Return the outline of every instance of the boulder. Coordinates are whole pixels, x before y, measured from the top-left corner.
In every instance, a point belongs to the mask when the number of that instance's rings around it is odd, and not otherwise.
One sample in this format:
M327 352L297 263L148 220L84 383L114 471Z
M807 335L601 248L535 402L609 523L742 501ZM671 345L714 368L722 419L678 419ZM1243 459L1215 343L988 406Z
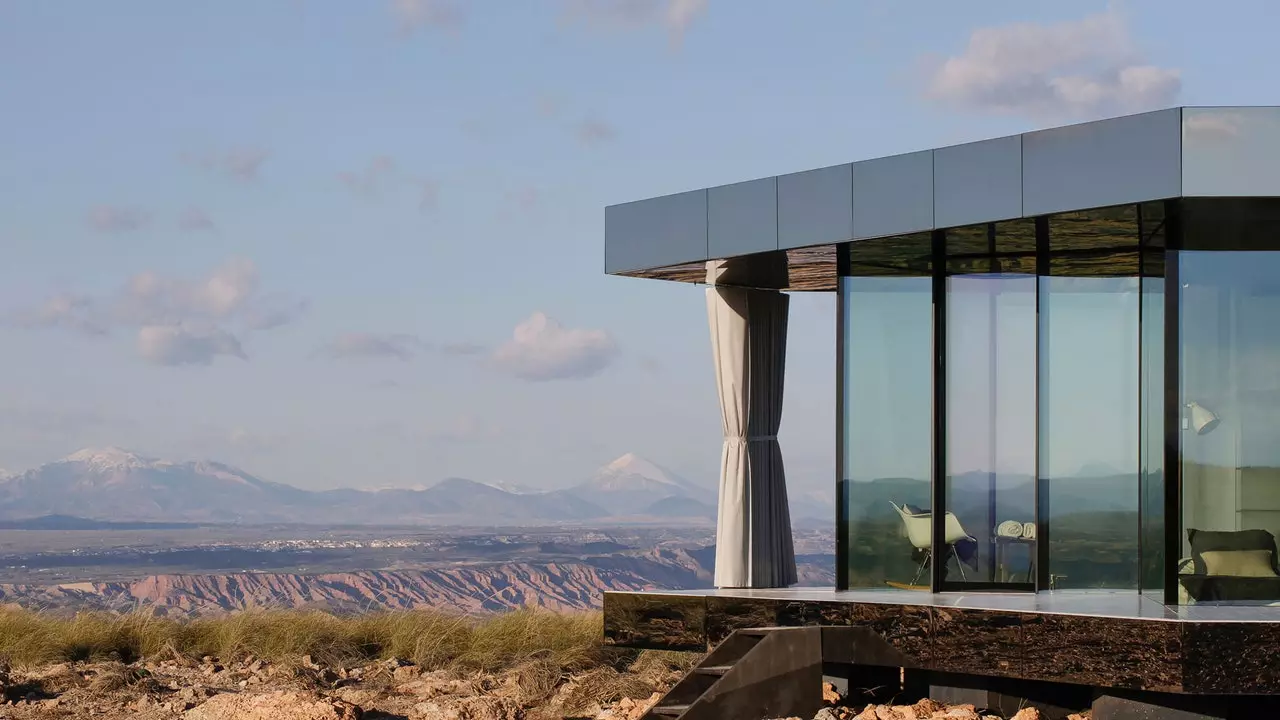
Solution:
M260 694L221 694L184 713L182 717L186 720L293 720L360 720L363 714L360 708L344 701L319 696L314 693L293 691L277 691Z

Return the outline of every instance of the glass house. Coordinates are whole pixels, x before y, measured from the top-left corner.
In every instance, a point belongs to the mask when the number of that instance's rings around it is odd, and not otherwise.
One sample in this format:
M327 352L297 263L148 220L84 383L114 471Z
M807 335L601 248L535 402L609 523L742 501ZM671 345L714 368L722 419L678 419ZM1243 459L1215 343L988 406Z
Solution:
M836 464L837 591L933 592L1103 590L1139 595L1166 606L1221 603L1280 604L1276 538L1280 537L1280 107L1178 108L796 173L613 206L606 210L605 270L612 274L701 283L762 293L830 292L837 302ZM791 563L789 525L754 509L735 515L725 510L725 488L745 487L743 497L782 497L767 494L769 467L746 450L737 485L722 477L720 521L751 564L733 588L789 585L787 573L761 570L761 558ZM745 355L759 357L747 322Z

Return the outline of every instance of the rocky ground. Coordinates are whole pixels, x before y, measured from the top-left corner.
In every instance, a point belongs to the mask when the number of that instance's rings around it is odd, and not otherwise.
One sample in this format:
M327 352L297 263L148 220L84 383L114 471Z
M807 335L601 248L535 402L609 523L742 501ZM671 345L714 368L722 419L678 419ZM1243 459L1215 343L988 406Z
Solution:
M0 720L68 718L126 718L143 720L526 720L567 717L636 720L681 673L663 661L641 660L621 672L607 667L566 677L536 658L502 675L426 670L405 661L389 660L356 667L329 667L305 658L286 664L270 663L250 656L230 664L211 657L196 659L170 653L170 657L135 663L63 663L33 668L4 668Z
M829 684L823 687L826 706L817 713L813 720L923 720L928 719L951 720L1006 720L1005 716L978 708L969 704L947 705L925 698L911 704L852 704L851 699L841 697ZM1048 720L1036 708L1026 707L1011 716L1007 720ZM1089 720L1090 713L1068 715L1067 720ZM799 718L789 718L785 720L803 720Z
M354 667L328 666L306 657L287 663L272 663L251 656L225 663L214 657L194 658L171 651L151 660L127 664L122 662L62 663L30 668L0 668L3 696L0 719L11 720L66 718L131 718L146 720L538 720L554 718L581 718L585 720L638 720L680 676L683 669L663 655L646 655L620 671L609 666L568 676L537 658L501 674L429 671L403 660L385 660ZM813 720L913 720L931 718L950 720L1005 720L970 705L946 706L925 699L909 705L864 705L859 708L827 686L823 689L826 705ZM1036 710L1027 708L1012 716L1012 720L1044 720ZM1087 714L1069 720L1087 720Z

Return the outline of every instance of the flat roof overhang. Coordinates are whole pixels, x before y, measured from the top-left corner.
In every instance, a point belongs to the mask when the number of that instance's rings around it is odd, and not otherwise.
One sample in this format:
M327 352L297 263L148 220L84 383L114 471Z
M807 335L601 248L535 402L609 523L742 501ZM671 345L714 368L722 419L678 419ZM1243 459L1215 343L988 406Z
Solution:
M706 280L706 261L769 253L785 253L789 266L784 290L833 291L837 288L835 244L984 223L1180 197L1280 197L1280 107L1180 107L758 179L609 206L605 213L605 271L609 274L699 283Z

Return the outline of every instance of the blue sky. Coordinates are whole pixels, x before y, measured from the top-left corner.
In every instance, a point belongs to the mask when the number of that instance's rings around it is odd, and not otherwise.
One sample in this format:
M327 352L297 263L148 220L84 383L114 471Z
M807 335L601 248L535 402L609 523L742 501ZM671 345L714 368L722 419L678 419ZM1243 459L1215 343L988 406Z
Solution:
M220 458L271 479L311 488L426 485L448 475L550 486L573 483L623 452L637 452L709 486L717 473L720 431L702 289L603 275L603 206L654 195L1171 104L1271 104L1275 10L1268 2L946 3L679 0L369 1L55 3L14 0L0 5L0 364L0 467L22 469L91 445L115 444L166 457ZM795 300L782 440L790 477L799 489L826 489L834 472L834 295Z

